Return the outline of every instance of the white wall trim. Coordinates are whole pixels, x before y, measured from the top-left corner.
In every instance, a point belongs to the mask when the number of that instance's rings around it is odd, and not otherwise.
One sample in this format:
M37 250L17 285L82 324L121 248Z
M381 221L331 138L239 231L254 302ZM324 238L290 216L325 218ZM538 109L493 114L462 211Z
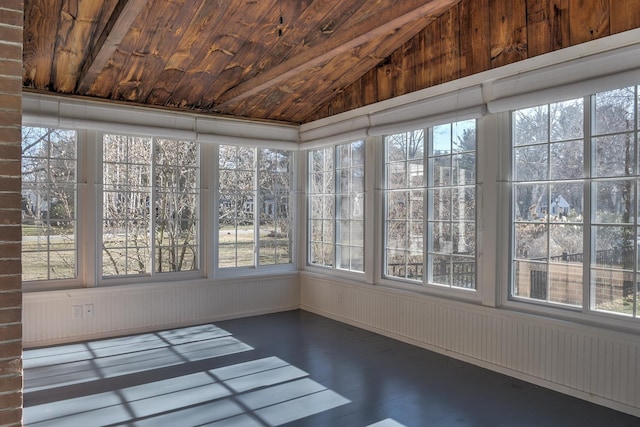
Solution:
M148 136L186 139L195 141L228 143L230 139L236 143L244 141L245 144L269 146L273 144L285 145L290 149L298 144L298 126L224 117L208 116L199 113L175 112L140 106L132 106L121 104L112 104L90 100L23 92L23 124L33 126L84 129Z
M200 279L168 282L144 283L102 287L35 292L23 293L23 346L27 348L144 332L290 310L299 309L299 273L291 274L221 280ZM73 318L73 306L80 306L83 310L87 304L93 305L93 316Z
M418 295L371 285L363 285L302 273L301 278L301 309L321 315L461 360L592 402L640 417L640 337L636 334L617 331L510 310L477 305L424 295Z

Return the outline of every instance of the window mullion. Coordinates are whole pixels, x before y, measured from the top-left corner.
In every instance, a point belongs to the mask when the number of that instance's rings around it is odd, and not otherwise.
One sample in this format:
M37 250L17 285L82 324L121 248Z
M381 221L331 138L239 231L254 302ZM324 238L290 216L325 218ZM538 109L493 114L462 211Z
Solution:
M545 221L547 229L546 250L546 275L547 279L546 288L546 302L551 302L551 293L550 284L552 279L551 274L551 231L552 233L550 217L551 218L551 158L551 141L552 137L551 135L552 131L551 126L551 110L550 106L547 106L547 124L546 122L547 134L546 148L547 154L547 163L546 167L547 172L546 181L546 203L547 209Z
M596 210L595 200L592 196L593 183L592 168L595 154L592 148L592 132L593 108L595 104L595 100L588 96L583 101L584 109L583 113L584 155L584 178L583 185L584 203L588 210L588 214L583 215L583 286L582 312L585 313L591 311L594 305L595 295L592 295L592 285L595 279L591 277L591 261L594 250L591 237L593 232L592 221L593 212Z
M339 173L337 165L338 165L338 159L339 153L338 146L332 146L333 155L332 172L334 177L333 182L333 186L332 191L334 200L333 207L332 217L333 225L333 233L332 242L333 249L332 253L333 257L332 263L332 267L335 268L337 267L337 235L338 223L337 216L339 199L338 194Z
M430 189L433 182L433 178L429 164L429 160L433 153L433 128L423 130L423 180L421 189L423 192L423 219L422 217L423 229L422 257L423 265L423 274L422 281L423 285L433 282L433 268L428 268L434 264L430 260L432 257L432 240L433 232L431 218L433 218L433 213L431 207L433 206L432 193Z
M633 225L634 235L634 269L632 295L632 314L634 318L638 318L638 255L639 248L638 235L638 219L640 214L638 210L639 203L638 198L639 194L638 189L638 177L640 174L640 166L638 160L640 157L637 151L638 149L638 134L640 130L638 127L640 120L637 113L640 111L638 90L640 86L635 86L634 91L634 110L635 114L634 119L633 134L634 148L635 146L634 155L635 176L633 189L634 191L634 196L633 200L635 200Z
M156 138L152 138L151 141L150 157L149 162L150 160L149 195L149 210L148 210L150 218L149 225L150 257L150 269L149 273L152 277L156 271L156 234L157 230L156 227L157 215L154 214L157 201L157 196L156 179L155 181L157 167L156 162L156 145L157 143Z
M254 268L259 267L260 253L260 210L262 193L260 193L259 176L260 167L262 163L262 150L255 148L255 157L256 161L254 165L254 179L253 186L254 202L253 206L254 236ZM275 206L275 198L274 200L274 208Z

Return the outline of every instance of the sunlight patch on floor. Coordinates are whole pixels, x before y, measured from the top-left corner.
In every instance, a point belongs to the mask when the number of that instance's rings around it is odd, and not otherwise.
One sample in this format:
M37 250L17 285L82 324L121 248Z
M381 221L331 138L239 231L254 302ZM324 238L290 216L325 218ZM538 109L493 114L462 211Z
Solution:
M124 424L132 426L156 426L169 425L192 426L277 426L350 403L348 399L312 380L308 373L276 357L267 357L219 367L200 372L176 375L176 366L249 351L254 349L213 324L148 334L25 351L25 399L28 404L31 396L40 403L24 405L25 426L112 426ZM171 377L165 379L148 381L163 374ZM155 370L152 376L143 373ZM87 395L87 390L96 392Z

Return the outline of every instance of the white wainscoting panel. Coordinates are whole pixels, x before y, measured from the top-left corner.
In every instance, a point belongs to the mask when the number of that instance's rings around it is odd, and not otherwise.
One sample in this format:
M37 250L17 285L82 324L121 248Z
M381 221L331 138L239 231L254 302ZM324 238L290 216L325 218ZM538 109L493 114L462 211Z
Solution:
M107 287L23 293L23 346L31 347L163 329L294 309L299 308L299 274L229 279L213 282L209 280L188 280L180 282L128 285ZM82 318L74 314L74 306L82 308ZM93 314L86 313L87 305L92 306Z
M516 312L433 298L423 295L370 285L351 283L307 273L301 273L301 309L322 315L416 345L527 381L640 417L640 336L624 333Z

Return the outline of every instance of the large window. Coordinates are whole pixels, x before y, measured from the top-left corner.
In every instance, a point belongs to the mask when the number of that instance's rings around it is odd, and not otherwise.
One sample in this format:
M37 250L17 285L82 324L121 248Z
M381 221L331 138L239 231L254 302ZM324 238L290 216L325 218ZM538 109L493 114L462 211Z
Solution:
M72 279L76 277L77 254L76 247L76 205L77 183L76 172L77 168L76 135L75 131L33 127L24 127L22 138L22 250L23 280L28 281L63 279Z
M364 194L365 177L364 173L365 147L364 140L351 143L314 150L309 153L309 198L308 203L309 237L309 264L336 268L349 271L364 272Z
M197 143L193 142L115 135L103 135L102 197L102 277L110 277L194 270L198 269L198 245L199 175Z
M476 157L475 120L468 120L433 127L426 132L422 130L406 132L385 137L385 277L457 288L475 289L475 252L476 248L475 231L475 205ZM425 145L425 133L429 138Z
M219 149L218 200L219 205L218 220L218 267L254 267L292 263L292 210L291 190L293 183L291 152L266 148L244 147L221 145Z
M513 258L511 295L520 300L559 305L637 317L639 220L637 195L640 181L638 162L638 87L634 86L600 93L584 99L577 99L513 111Z

